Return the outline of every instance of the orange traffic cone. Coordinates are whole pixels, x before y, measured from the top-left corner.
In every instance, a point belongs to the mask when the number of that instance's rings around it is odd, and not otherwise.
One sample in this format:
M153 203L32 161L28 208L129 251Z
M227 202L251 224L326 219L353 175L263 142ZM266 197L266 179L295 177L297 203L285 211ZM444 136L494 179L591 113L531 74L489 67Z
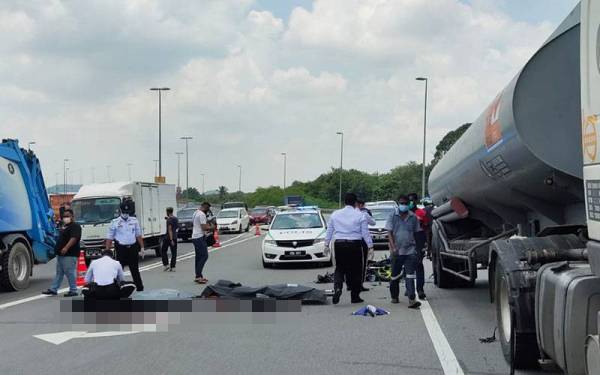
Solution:
M261 236L261 234L260 227L258 223L256 223L255 226L255 236Z
M215 248L221 247L221 245L220 243L218 229L215 229L214 234L214 238L215 242L212 247Z
M87 267L85 261L84 251L82 250L81 250L79 255L77 269L77 276L76 283L77 287L80 287L85 285L85 275L87 271Z

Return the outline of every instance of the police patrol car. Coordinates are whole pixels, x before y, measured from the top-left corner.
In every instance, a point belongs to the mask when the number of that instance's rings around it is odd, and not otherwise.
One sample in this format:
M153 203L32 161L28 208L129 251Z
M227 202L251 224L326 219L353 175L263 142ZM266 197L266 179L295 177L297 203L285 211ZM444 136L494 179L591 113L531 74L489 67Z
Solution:
M312 207L299 207L277 213L270 226L262 245L262 263L265 268L269 268L276 264L301 262L302 263L319 263L328 267L332 265L332 259L331 252L325 248L324 242L326 231L326 224L319 208Z

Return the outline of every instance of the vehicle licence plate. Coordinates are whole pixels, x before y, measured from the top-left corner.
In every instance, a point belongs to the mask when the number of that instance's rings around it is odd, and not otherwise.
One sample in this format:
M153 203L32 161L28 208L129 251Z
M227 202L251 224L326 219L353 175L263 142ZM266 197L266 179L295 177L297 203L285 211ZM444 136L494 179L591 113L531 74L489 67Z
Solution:
M294 256L298 256L305 255L305 251L287 251L286 250L285 255Z

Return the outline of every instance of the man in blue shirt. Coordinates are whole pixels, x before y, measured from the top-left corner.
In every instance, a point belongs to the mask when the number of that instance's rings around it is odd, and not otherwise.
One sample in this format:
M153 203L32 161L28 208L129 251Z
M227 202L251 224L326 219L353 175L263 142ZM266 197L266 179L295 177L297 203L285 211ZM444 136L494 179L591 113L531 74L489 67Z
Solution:
M363 264L362 241L364 240L370 252L373 248L373 242L368 230L368 223L363 213L355 209L357 197L354 193L347 193L344 200L345 207L334 212L329 221L325 241L325 245L328 249L333 238L335 238L334 248L335 262L336 266L334 274L334 294L332 300L334 304L338 304L342 293L344 278L351 291L351 303L359 303L363 301L360 297L362 282L362 274Z
M399 206L386 222L386 228L389 233L389 244L391 256L392 268L392 277L390 283L391 303L399 303L399 290L400 276L403 266L406 274L405 281L407 295L409 299L409 308L417 308L422 304L416 300L415 289L415 283L416 273L415 269L417 260L415 235L420 229L416 215L409 210L409 200L407 196L403 195L398 198Z

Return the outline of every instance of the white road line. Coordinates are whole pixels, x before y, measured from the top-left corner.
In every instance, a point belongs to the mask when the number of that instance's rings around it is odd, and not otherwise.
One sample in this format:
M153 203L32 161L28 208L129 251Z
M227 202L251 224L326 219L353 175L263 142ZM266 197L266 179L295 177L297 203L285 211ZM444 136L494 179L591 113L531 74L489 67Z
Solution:
M447 340L429 303L425 300L421 300L421 305L420 310L427 329L431 340L440 362L445 375L465 375L450 345Z
M19 305L29 302L49 297L48 295L39 294L37 295L21 299L5 303L0 305L0 310ZM231 242L233 241L245 235L246 234L241 234L237 236L222 242L222 246L217 248L210 248L209 253L220 249L225 248L241 243L245 242L251 239L256 238L255 236L248 237L236 242ZM141 272L157 268L162 266L162 260L139 268ZM195 257L195 253L192 251L188 253L177 259L179 261L190 259ZM58 295L59 294L67 292L69 289L68 287L57 290ZM126 271L124 275L130 275L130 271Z

